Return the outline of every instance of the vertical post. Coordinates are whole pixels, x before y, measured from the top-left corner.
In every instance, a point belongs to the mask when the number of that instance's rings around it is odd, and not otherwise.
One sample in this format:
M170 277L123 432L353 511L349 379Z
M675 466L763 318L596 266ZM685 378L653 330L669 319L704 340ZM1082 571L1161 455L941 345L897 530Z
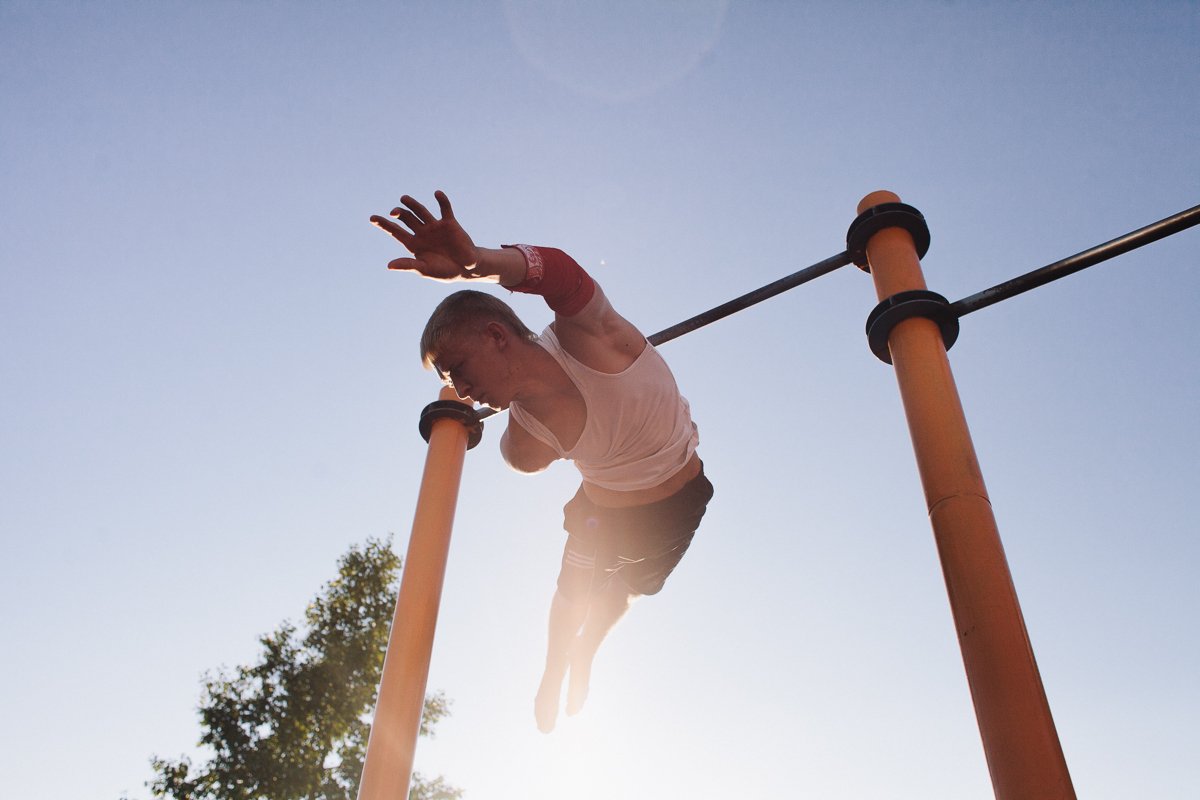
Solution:
M934 320L917 316L902 320L891 330L888 342L911 435L993 787L998 800L1014 800L1075 798L1074 790L1041 681L991 507L946 354L942 331ZM901 292L926 289L912 235L902 227L884 227L868 239L867 257L880 302ZM899 203L899 198L891 192L873 192L860 201L859 213L883 203Z
M456 402L455 391L446 387L439 396L439 402L428 407L422 419L422 429L429 419L428 451L392 625L358 795L358 800L407 800L419 728L459 486L469 438L467 416L460 414L429 414L437 406L444 411L458 405L468 414L472 413L467 406Z

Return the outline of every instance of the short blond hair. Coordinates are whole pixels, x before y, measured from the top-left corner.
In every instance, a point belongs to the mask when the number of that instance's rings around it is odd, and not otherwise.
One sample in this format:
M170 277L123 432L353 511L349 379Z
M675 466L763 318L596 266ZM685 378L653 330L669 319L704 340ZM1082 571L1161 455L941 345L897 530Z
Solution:
M499 322L507 327L520 338L532 341L537 337L520 319L509 305L493 295L474 290L460 290L446 297L435 309L428 320L421 337L420 348L423 365L430 370L445 343L453 337L465 333L482 333L489 322Z

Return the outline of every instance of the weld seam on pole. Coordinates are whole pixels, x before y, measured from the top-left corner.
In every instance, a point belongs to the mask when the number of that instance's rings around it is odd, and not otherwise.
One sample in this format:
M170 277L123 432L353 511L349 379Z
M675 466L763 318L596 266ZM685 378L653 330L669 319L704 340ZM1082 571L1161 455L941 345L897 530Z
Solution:
M987 495L974 492L969 492L965 493L956 493L943 496L928 506L928 515L932 516L936 512L939 507L948 502L959 499L971 499L976 498L984 500L990 508L992 505L990 499Z

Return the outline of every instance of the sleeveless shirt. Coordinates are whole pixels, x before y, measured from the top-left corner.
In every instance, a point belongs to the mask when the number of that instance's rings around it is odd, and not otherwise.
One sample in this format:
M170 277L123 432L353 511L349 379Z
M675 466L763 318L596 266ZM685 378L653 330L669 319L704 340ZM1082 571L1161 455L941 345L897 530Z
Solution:
M688 463L698 444L698 429L691 419L689 403L681 394L666 362L649 342L631 366L616 374L599 372L581 363L564 350L551 327L547 327L537 341L561 366L583 396L587 414L585 426L572 450L565 450L551 431L514 400L508 408L510 416L536 439L550 447L561 457L573 461L586 481L602 488L618 491L634 491L657 486L679 472Z

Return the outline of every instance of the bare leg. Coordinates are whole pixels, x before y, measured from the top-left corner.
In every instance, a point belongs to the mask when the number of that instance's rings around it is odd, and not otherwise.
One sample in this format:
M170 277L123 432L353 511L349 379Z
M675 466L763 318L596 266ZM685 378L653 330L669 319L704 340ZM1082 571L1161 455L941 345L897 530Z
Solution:
M587 602L573 604L557 590L552 601L549 622L548 644L545 670L535 700L535 716L539 730L544 733L552 731L557 720L562 684L569 668L573 644L588 612Z
M599 595L593 598L588 608L586 619L570 650L570 676L566 712L569 716L576 714L582 709L587 697L593 660L602 642L615 625L628 610L635 596L621 580L611 580Z

